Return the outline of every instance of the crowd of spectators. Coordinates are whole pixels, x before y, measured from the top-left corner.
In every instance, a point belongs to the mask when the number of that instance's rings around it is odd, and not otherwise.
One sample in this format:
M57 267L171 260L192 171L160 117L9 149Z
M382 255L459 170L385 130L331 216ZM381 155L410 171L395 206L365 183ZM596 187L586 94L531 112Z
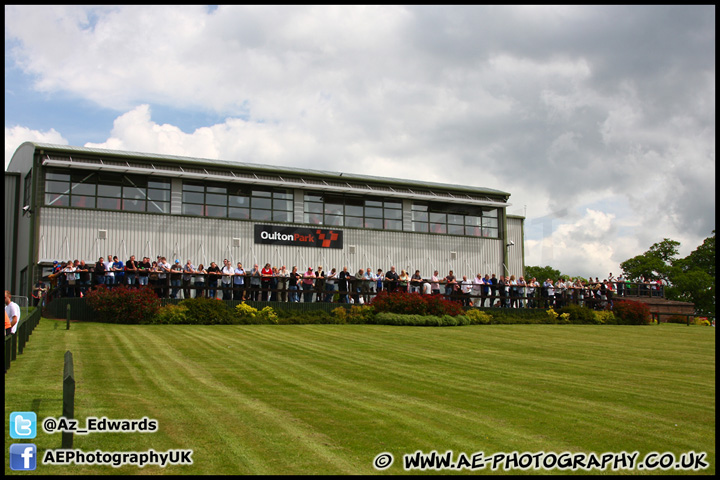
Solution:
M138 260L133 255L125 264L115 255L109 255L92 264L82 261L54 262L53 271L49 278L54 287L53 294L68 297L82 297L93 287L103 285L112 288L117 285L127 285L131 287L150 286L160 298L185 298L200 297L239 300L297 302L312 302L369 303L374 295L383 290L438 295L461 302L466 306L520 308L559 308L572 302L594 308L611 308L613 296L638 295L662 295L662 283L654 282L629 283L621 276L615 277L611 274L604 280L561 278L540 280L513 275L478 274L470 278L456 276L452 270L442 277L436 269L430 277L423 277L419 270L397 272L394 266L387 271L369 268L351 273L346 266L340 271L333 267L328 273L320 266L300 273L297 268L275 267L267 262L262 268L257 264L246 270L239 261L235 266L226 258L221 266L212 262L207 266L177 259L171 263L162 255L152 261L148 256ZM36 305L45 301L45 295L50 287L41 279L32 290Z

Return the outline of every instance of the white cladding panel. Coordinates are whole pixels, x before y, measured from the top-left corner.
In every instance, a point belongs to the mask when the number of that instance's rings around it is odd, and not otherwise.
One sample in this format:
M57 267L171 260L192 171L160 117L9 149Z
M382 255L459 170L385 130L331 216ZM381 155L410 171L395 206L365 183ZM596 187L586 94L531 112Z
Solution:
M116 255L125 263L131 254L139 258L147 256L154 260L159 254L171 261L178 259L183 263L189 259L195 264L203 263L207 267L212 260L219 264L226 258L235 263L239 261L246 267L258 263L261 267L265 264L295 266L300 270L321 265L327 271L334 267L340 270L345 266L352 272L369 267L374 271L381 267L386 272L393 264L398 271L419 269L423 277L430 276L435 268L444 276L451 268L458 276L491 273L503 274L502 240L457 236L422 234L394 231L380 231L343 228L343 249L331 249L254 244L254 222L169 215L154 215L119 212L56 208L43 208L41 212L37 257L42 261L83 259L87 262L96 262L99 256ZM517 238L516 247L509 252L521 256L510 259L511 268L522 264L522 238ZM521 231L514 222L508 221L509 231ZM105 240L98 237L100 229L107 232Z
M508 243L512 242L515 244L508 247L508 265L509 274L518 277L524 274L524 264L523 253L524 249L523 230L523 218L517 217L507 217Z

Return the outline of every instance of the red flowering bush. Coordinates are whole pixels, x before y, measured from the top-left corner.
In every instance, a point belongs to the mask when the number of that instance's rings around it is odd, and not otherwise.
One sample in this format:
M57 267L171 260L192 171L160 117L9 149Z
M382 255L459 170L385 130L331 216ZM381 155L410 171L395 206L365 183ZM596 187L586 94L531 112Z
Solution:
M122 285L109 289L103 284L88 293L85 297L86 301L97 314L96 320L102 322L130 324L150 323L159 310L162 303L150 287L131 288Z
M385 312L400 314L423 315L443 316L444 315L456 316L464 313L462 306L457 302L449 301L443 297L438 295L424 295L416 293L411 293L399 292L389 293L383 291L374 297L371 303L376 313Z
M628 300L617 300L613 302L613 312L618 324L635 325L643 325L650 324L651 320L651 315L649 307L645 303Z

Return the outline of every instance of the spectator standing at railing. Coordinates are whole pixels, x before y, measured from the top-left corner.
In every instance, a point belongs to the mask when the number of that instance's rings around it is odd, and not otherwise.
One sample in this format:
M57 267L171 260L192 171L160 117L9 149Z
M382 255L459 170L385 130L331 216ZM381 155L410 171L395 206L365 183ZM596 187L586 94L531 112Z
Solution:
M479 272L472 280L473 286L472 294L474 297L472 300L474 306L478 307L482 306L484 302L483 302L481 298L482 294L482 289L484 285L484 281L482 276Z
M348 272L347 267L343 267L343 271L340 272L338 276L339 281L338 283L338 287L340 294L340 303L349 303L348 294L350 287L350 280L352 279L352 275Z
M430 279L430 284L431 294L437 295L440 294L440 280L438 276L439 274L438 270L434 270L433 274Z
M269 301L269 291L271 287L272 273L272 269L270 263L266 263L264 267L260 270L262 292L261 293L261 301Z
M302 282L303 296L303 302L308 303L312 302L313 290L315 275L311 266L306 271L303 276Z
M384 277L382 269L379 268L377 271L375 278L376 278L376 293L380 293L383 289L383 283Z
M390 271L387 272L384 279L384 284L386 289L388 293L392 293L396 291L398 283L398 275L395 270L395 266L391 266Z
M616 280L616 294L621 297L625 296L624 295L624 287L625 287L624 283L625 281L622 275L623 274L619 274Z
M191 285L193 281L193 274L196 269L189 259L183 267L182 283L183 289L183 298L187 299L191 298Z
M545 292L546 299L545 304L545 308L553 307L555 302L554 285L552 279L548 278L543 283L543 288Z
M502 308L507 307L508 303L506 284L506 280L504 276L500 275L497 281L497 291L499 299L499 304L498 306Z
M364 298L365 304L369 304L373 298L370 295L374 288L376 279L370 267L368 267L366 271L363 275L363 291L366 293Z
M115 279L114 283L120 285L124 284L124 266L123 262L119 260L117 256L113 256L113 261L112 270L114 271Z
M261 285L261 273L258 264L254 264L254 265L250 273L250 288L249 292L250 297L249 300L256 301L260 300L259 293Z
M142 262L139 262L138 267L138 278L137 276L139 286L143 286L148 285L149 276L152 265L150 261L149 257L143 257Z
M282 265L278 272L278 288L280 289L280 293L279 297L281 302L288 302L288 294L287 290L288 286L288 282L290 273L287 269L285 265Z
M445 286L445 296L450 299L455 290L457 283L456 278L452 270L450 270L448 275L444 278Z
M134 255L131 255L129 260L125 264L125 278L128 286L132 287L135 286L135 283L138 271L139 264L136 260Z
M234 274L234 270L235 270L228 259L224 259L224 264L221 270L222 275L221 280L222 292L222 296L223 300L232 300L232 277Z
M79 292L79 296L82 297L87 293L87 291L91 286L91 279L93 271L93 267L86 264L84 260L81 260L76 268L77 285Z
M326 292L324 301L327 303L331 303L333 301L334 293L336 289L336 284L338 280L337 277L337 273L336 268L332 268L330 272L326 275L326 284L325 288Z
M44 282L44 277L37 280L33 289L33 306L37 307L39 303L41 307L45 307L45 295L49 289L49 285Z
M466 275L464 275L462 280L460 284L460 290L462 295L461 299L463 306L468 307L470 306L470 300L471 302L470 296L472 292L473 288L472 281L468 280Z
M179 259L176 259L174 263L170 269L170 278L172 288L171 291L170 298L176 299L178 296L182 282L182 273L183 269Z
M297 271L297 267L293 266L288 278L289 288L289 302L295 303L299 303L298 282L301 276Z
M278 268L274 266L272 268L271 288L270 297L270 301L278 301L278 294L277 290L278 284Z
M104 269L104 274L105 278L104 280L104 284L109 287L115 284L115 277L113 269L113 262L112 255L108 255L103 263L105 268Z
M404 269L401 269L401 273L398 277L398 290L404 293L408 293L408 284L410 279L407 273Z
M423 281L419 270L416 270L414 274L412 276L410 280L410 290L411 292L420 293L422 287Z
M195 298L201 298L205 297L205 293L204 289L205 285L205 280L207 276L207 272L203 264L200 264L194 272L194 276L193 276L195 288Z
M520 308L525 308L526 299L525 301L526 294L526 290L527 284L523 276L520 276L517 282L518 286L517 285L519 299L518 300L518 304Z
M160 298L166 298L167 296L168 275L172 266L167 262L167 258L162 255L157 263L158 278L157 283L159 291Z
M16 303L12 301L10 292L7 290L5 290L5 311L7 316L6 323L6 336L12 333L13 334L15 333L21 317L21 313L20 308ZM10 326L8 329L8 323L7 319L9 319Z
M315 275L316 280L314 285L316 294L316 302L322 302L323 298L323 294L325 290L326 274L322 266L318 266Z
M219 279L221 272L220 268L216 263L211 261L210 267L207 268L207 281L208 287L207 291L208 295L208 298L214 299L217 298L217 288Z
M74 297L75 293L74 291L76 282L75 279L75 268L73 262L69 260L66 265L62 270L62 274L65 278L65 291L63 292L63 296L68 297Z
M242 262L238 262L236 267L234 271L233 284L234 300L239 301L243 300L245 281L244 283L245 271L242 266ZM285 268L283 265L283 271Z
M537 293L540 286L535 277L533 277L527 284L528 308L535 308L537 303L536 300Z

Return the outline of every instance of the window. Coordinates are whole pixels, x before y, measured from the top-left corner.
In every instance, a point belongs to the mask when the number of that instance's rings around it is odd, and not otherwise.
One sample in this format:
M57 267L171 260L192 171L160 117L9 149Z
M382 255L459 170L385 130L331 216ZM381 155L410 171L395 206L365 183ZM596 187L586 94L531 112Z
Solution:
M424 232L443 234L499 238L498 208L474 206L468 206L453 204L414 202L411 208L412 214L412 231L426 233Z
M32 170L26 175L24 181L23 206L31 206L31 201L32 179Z
M49 169L45 175L45 205L52 206L71 206L75 208L105 209L169 214L170 208L170 181L161 179L150 179L146 177L105 172L89 172L83 171L67 173L60 170Z
M402 230L402 202L384 201L380 199L366 198L360 196L313 193L305 193L304 198L304 214L303 219L304 223L337 227L342 226L358 228L365 228L395 230Z
M201 182L187 181L183 183L182 214L244 220L250 220L288 222L292 222L293 200L292 193L285 190L250 188L244 185L236 185L208 184Z

